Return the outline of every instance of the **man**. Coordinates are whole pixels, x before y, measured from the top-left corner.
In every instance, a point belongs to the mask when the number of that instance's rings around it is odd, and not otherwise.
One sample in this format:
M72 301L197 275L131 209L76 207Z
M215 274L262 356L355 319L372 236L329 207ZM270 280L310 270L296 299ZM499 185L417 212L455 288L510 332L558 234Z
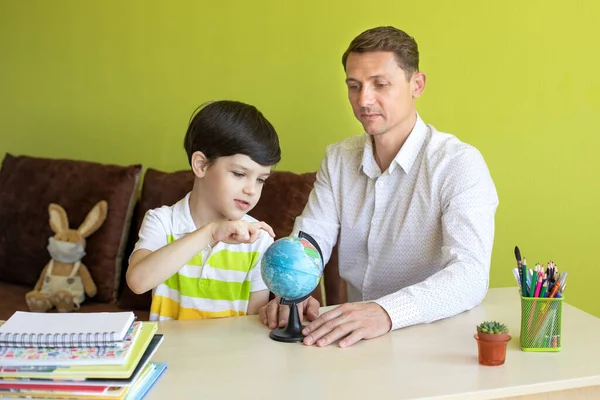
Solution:
M305 345L326 346L340 339L338 346L347 347L362 339L375 338L395 329L449 317L474 307L482 301L487 291L494 233L494 217L498 202L496 190L484 159L475 148L424 123L416 111L415 101L424 91L427 76L418 69L419 56L416 41L404 32L392 27L380 27L365 31L353 40L342 58L350 102L355 116L362 124L365 134L349 138L328 147L308 202L302 215L297 218L293 233L303 231L311 234L319 244L326 262L338 238L340 274L348 284L349 302L318 316L318 302L312 298L302 303L302 310L311 322L303 331ZM276 298L259 311L261 321L272 329L287 324L287 314Z

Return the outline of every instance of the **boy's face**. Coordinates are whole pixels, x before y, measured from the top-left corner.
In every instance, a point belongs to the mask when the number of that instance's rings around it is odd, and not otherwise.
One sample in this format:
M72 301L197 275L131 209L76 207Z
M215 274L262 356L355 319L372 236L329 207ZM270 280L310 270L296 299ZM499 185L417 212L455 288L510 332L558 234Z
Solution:
M203 185L206 190L205 194L207 202L218 214L230 220L238 220L254 208L260 198L264 182L270 176L271 168L260 165L245 155L237 154L232 156L218 158L214 163L209 166L203 179Z

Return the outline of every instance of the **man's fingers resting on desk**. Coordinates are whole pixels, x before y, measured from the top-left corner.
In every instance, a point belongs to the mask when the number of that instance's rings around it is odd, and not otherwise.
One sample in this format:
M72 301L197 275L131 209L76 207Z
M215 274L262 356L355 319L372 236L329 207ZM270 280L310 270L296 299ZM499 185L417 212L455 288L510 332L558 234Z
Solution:
M304 344L309 345L316 344L320 347L329 345L339 339L343 339L338 343L339 347L347 347L363 339L370 339L375 338L389 332L392 326L390 317L382 307L375 303L347 303L325 313L311 323L303 330L304 337Z
M317 319L319 315L319 311L320 305L318 301L311 296L306 300L299 304L299 311L300 315L305 314L307 319L310 321L313 321Z

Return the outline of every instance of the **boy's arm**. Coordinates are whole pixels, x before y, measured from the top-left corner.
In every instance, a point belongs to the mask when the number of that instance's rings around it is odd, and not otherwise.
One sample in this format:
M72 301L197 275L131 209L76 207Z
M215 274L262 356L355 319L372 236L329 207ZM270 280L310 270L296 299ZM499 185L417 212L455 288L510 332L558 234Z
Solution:
M264 222L229 221L210 223L190 233L183 237L168 244L153 240L153 238L162 236L166 239L166 235L158 217L152 213L148 213L145 217L140 232L140 240L143 244L133 252L126 275L127 284L134 293L141 294L156 287L176 273L193 257L209 245L214 246L220 241L228 243L252 243L260 236L261 231L266 231L268 236L273 237L274 235L272 228Z
M256 291L251 293L249 299L247 313L249 315L258 314L259 309L267 304L269 300L269 295L270 293L268 289L264 289L266 290L262 290Z
M139 294L143 293L154 288L169 278L182 268L190 259L203 249L209 245L214 245L215 241L212 236L212 223L193 232L154 251L142 248L135 251L130 258L130 263L126 275L127 284L134 293Z

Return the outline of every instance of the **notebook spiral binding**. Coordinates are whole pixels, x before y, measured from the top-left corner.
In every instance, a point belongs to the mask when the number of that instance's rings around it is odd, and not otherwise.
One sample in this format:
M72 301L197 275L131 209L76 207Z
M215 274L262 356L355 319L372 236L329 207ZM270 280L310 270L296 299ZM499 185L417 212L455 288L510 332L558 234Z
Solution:
M25 347L106 347L116 345L115 336L117 332L92 333L66 333L44 334L10 333L0 334L0 346Z

